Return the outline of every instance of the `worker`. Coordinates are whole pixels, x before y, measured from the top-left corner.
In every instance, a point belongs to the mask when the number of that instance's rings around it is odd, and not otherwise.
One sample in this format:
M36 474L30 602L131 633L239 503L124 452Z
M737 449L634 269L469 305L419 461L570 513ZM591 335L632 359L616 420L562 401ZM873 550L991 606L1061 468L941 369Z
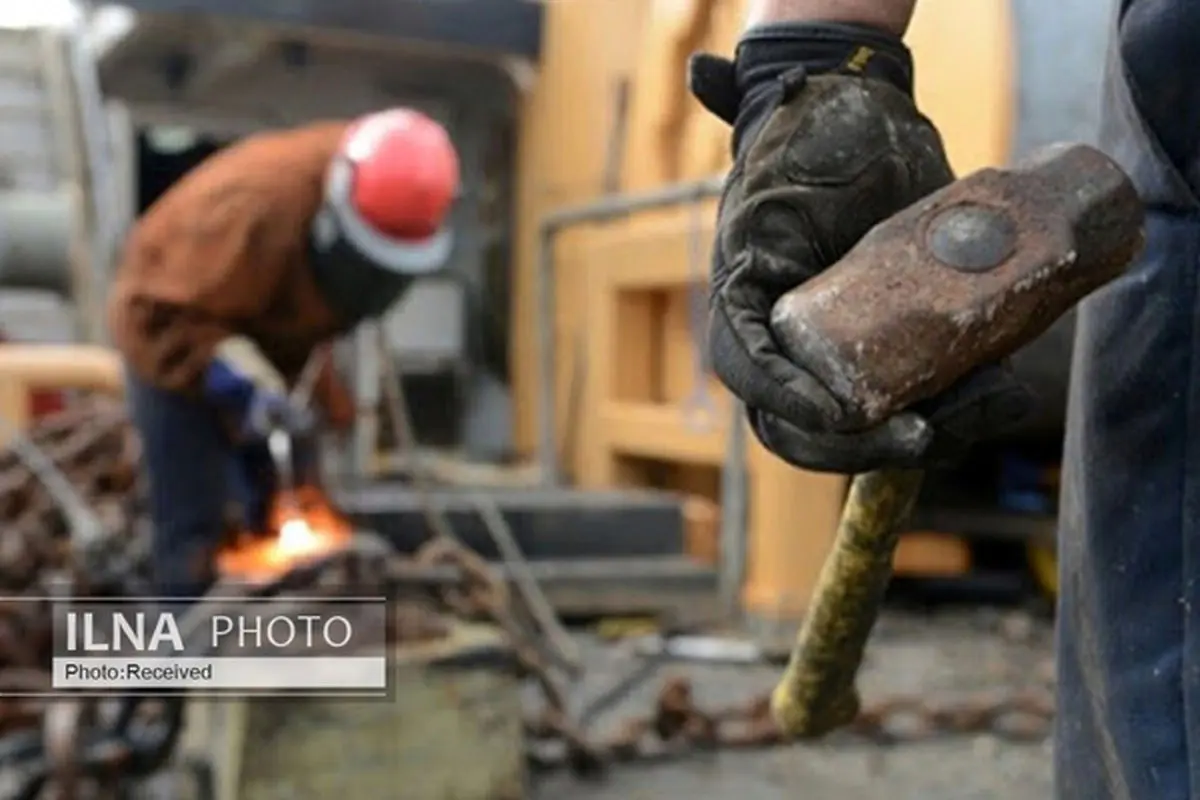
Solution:
M302 431L309 423L304 404L289 403L284 391L299 380L315 350L360 322L385 312L415 277L445 267L454 241L447 218L459 186L459 161L446 129L421 112L403 108L377 112L350 122L322 122L290 130L252 135L213 155L178 181L141 216L127 238L109 302L109 326L127 368L130 414L142 438L153 528L153 567L160 594L176 598L197 597L213 583L214 555L226 528L228 500L240 501L246 526L262 529L274 480L264 440L272 420ZM331 429L345 431L354 420L354 404L325 357L312 390L313 409Z
M1200 553L1200 348L1200 55L1200 3L1184 0L1121 0L1117 5L1105 90L1101 145L1132 177L1147 208L1147 246L1125 276L1085 300L1079 311L1067 420L1059 532L1060 586L1057 644L1056 796L1062 800L1186 800L1200 795ZM916 0L751 0L750 19L732 60L696 55L689 70L693 93L706 108L731 125L735 161L720 206L713 265L709 346L714 370L747 407L751 426L764 445L794 465L820 471L855 472L890 466L926 466L944 462L1022 418L1031 398L1002 365L990 367L871 430L849 430L817 380L783 356L767 329L774 300L837 260L868 229L934 187L928 176L947 168L940 137L914 105L912 55L902 43Z

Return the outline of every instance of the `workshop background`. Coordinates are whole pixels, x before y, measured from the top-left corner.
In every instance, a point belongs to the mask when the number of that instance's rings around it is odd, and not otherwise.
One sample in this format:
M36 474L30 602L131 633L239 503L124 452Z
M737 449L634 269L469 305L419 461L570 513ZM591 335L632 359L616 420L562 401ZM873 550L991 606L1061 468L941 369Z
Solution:
M510 578L520 569L571 625L587 671L569 700L580 716L628 672L658 666L658 673L593 715L598 732L648 712L665 677L686 676L697 709L734 708L737 721L756 720L747 699L768 688L779 667L771 663L802 617L844 500L847 479L793 470L758 447L704 362L705 284L719 178L729 165L728 131L687 95L683 64L694 50L729 53L744 20L744 0L341 0L337 2L134 0L119 5L44 1L0 10L0 329L0 446L27 428L104 509L129 538L138 536L135 504L108 502L134 483L99 479L96 464L133 451L118 411L92 396L121 393L120 369L103 328L103 299L123 236L138 214L203 157L254 131L400 104L418 106L447 125L463 158L464 191L455 209L456 249L448 271L420 281L385 319L338 344L338 362L360 405L353 436L327 453L330 493L338 510L408 554L424 542L432 505L457 540ZM819 747L768 747L770 736L718 736L731 749L678 759L651 765L618 763L597 780L532 762L484 737L430 735L418 750L446 752L394 766L401 782L437 761L493 765L450 793L453 767L403 798L633 798L642 796L859 798L1015 798L1048 797L1054 518L1072 322L1069 317L1016 357L1015 368L1042 398L1038 414L1011 437L979 447L964 466L931 477L899 549L891 608L869 653L862 686L876 719ZM918 105L940 126L957 173L1004 164L1037 146L1059 140L1094 141L1111 0L921 0L908 40L916 55ZM33 542L47 538L49 506L30 514L31 478L16 448L0 457L0 528ZM243 776L221 783L213 797L269 797L268 780ZM401 751L418 732L411 721L377 729ZM437 659L421 651L405 664L424 686ZM390 413L392 385L400 387L409 420ZM0 542L0 576L21 571L8 550ZM414 694L408 707L444 715L432 699ZM0 703L0 751L9 725ZM458 709L454 731L475 713Z

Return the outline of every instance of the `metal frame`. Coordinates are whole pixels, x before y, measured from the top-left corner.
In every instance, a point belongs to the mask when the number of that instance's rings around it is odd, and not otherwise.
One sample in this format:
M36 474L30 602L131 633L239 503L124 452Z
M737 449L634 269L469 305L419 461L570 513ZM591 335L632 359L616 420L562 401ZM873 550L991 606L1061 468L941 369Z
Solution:
M704 180L676 184L651 192L610 196L593 203L561 209L545 216L539 224L535 280L538 303L539 402L537 458L542 486L561 487L564 482L558 455L556 407L557 346L555 340L556 284L554 247L558 234L575 224L613 220L639 212L697 203L719 196L725 185L725 176L716 176ZM721 545L718 582L721 610L729 618L736 618L740 608L740 594L746 562L747 491L746 437L741 403L733 405L721 475Z
M441 47L462 47L488 53L534 59L540 59L544 24L544 4L533 0L336 0L305 0L283 3L260 0L121 0L120 5L139 13L160 15L227 17L233 20L299 28L328 29L380 38L394 38Z
M663 617L672 625L683 627L710 623L721 613L713 604L713 575L711 570L678 557L624 557L620 558L587 558L529 562L528 568L558 615L582 617L626 616L646 614ZM434 584L459 580L458 571L451 567L423 567L404 577L411 579L423 579ZM515 581L513 568L494 562L490 567L498 579L511 583Z
M554 247L557 235L570 226L586 222L608 221L643 211L699 202L718 196L724 187L724 175L699 181L676 184L652 192L611 196L589 204L561 209L544 216L539 225L537 258L535 279L538 302L539 410L537 457L543 484L549 486L563 486L563 473L558 461L555 391L557 370L557 351L554 333L556 284Z

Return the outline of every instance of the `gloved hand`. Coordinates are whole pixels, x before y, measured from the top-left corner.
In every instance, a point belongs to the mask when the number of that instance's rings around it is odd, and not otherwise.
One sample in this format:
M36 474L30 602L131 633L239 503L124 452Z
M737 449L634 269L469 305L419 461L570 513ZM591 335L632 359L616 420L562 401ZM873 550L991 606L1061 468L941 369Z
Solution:
M710 55L695 55L689 68L691 91L709 111L733 126L734 164L721 199L712 269L709 350L715 373L746 405L753 430L765 446L790 463L810 470L853 473L884 467L926 467L958 457L974 442L1019 421L1031 408L1032 396L1001 366L983 368L948 391L870 430L857 430L845 418L834 396L798 363L791 363L779 350L768 327L772 307L780 296L837 262L871 227L953 179L939 134L912 102L912 57L900 38L860 25L787 23L760 27L744 35L733 62Z
M232 420L237 431L239 443L264 440L275 427L283 427L290 431L298 433L308 431L313 423L309 413L295 407L281 394L259 387L251 380L220 359L213 359L205 375L204 396Z

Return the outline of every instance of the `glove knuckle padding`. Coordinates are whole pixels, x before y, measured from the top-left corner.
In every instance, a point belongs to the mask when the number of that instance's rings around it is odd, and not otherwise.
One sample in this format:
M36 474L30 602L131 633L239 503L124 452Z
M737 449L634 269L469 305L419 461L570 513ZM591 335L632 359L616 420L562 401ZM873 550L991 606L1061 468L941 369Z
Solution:
M731 210L723 227L721 246L726 265L740 261L739 270L765 288L775 288L781 294L816 274L822 266L821 231L810 211L811 193L805 187L782 186L765 190L745 199Z
M752 248L764 257L756 261L753 279L775 283L785 292L834 263L877 223L946 183L952 177L938 134L905 94L883 82L840 76L811 77L804 88L773 111L743 154L741 169L730 179L735 186L727 199L722 248L725 256Z
M842 186L855 181L870 165L895 148L895 125L891 118L903 109L903 105L887 102L890 94L903 98L897 91L877 82L841 76L808 78L805 88L778 108L768 119L759 135L747 152L747 160L752 170L762 165L771 173L770 182L777 183Z

